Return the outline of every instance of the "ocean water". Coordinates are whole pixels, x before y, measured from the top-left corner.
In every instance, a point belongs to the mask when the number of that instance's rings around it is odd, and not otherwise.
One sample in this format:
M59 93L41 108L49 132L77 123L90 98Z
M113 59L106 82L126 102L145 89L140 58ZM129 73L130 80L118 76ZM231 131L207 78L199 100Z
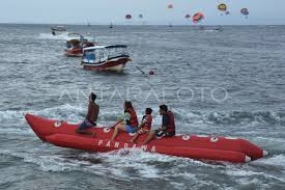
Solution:
M66 34L52 37L49 25L15 25L1 24L0 29L0 97L0 189L103 189L176 189L181 190L192 189L243 189L285 189L285 72L284 54L285 50L285 26L226 26L223 31L207 30L198 30L194 27L184 26L175 26L171 28L163 26L120 26L110 29L106 26L67 26L68 32L78 32L91 36L101 45L127 44L132 61L122 74L102 73L83 70L80 64L80 58L71 58L63 56ZM212 134L245 138L270 152L270 156L245 164L207 162L143 152L136 150L123 150L107 153L88 153L83 151L63 148L44 143L37 138L24 119L24 113L31 113L45 117L67 120L73 123L81 122L86 114L88 94L92 91L98 95L97 101L101 108L98 124L112 125L121 113L123 100L131 100L141 118L146 107L152 107L154 111L154 128L159 127L161 119L158 113L158 105L165 102L175 114L178 133L199 134ZM153 71L155 75L148 75L149 71Z

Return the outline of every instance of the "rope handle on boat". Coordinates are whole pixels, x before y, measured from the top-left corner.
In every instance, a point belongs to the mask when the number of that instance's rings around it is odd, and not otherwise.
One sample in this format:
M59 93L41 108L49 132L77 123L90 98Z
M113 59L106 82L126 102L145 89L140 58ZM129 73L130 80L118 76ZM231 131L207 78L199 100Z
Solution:
M111 129L114 129L117 124L121 123L121 121L117 121L114 125L107 127L106 127L103 129L104 133L109 133Z
M56 122L55 120L54 127L59 128L57 127L61 127L61 125L62 125L64 121L62 120L57 120Z

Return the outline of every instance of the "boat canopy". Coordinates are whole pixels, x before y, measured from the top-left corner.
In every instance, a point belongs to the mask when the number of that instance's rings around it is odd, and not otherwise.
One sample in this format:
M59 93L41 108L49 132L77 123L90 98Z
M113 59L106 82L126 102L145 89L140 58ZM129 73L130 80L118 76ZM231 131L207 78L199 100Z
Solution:
M110 45L112 46L108 46L104 47L107 49L116 48L127 48L127 45Z
M104 61L120 57L128 57L128 53L126 49L127 47L127 45L113 45L109 46L98 46L88 47L83 49L83 62L86 63L100 63Z
M68 37L80 37L83 36L79 33L68 33Z
M73 39L69 40L65 43L73 45L74 46L79 46L81 42L80 40L76 39Z
M96 46L92 47L84 48L84 51L90 51L102 49L109 49L107 50L112 49L123 48L127 48L127 45L112 45L110 46Z

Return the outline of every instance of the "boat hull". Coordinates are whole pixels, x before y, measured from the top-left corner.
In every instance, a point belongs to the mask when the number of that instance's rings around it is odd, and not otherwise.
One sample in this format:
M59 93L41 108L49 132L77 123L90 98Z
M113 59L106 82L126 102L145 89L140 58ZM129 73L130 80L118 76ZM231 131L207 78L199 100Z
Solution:
M75 39L71 39L66 42L68 49L65 50L65 54L66 56L75 57L82 57L83 55L83 48L90 47L96 46L95 45L95 44L91 42L82 42L80 37L79 35L79 39L73 38Z
M82 48L73 48L65 51L65 55L71 57L82 57L83 56L83 52Z
M28 113L25 117L30 126L40 139L41 139L57 146L65 147L97 152L106 152L126 148L138 148L144 151L165 154L167 155L184 157L201 160L226 161L236 163L243 163L261 158L267 155L268 153L252 143L244 139L218 136L185 135L177 135L173 137L168 137L156 138L146 145L141 144L146 137L146 135L142 135L137 139L138 144L130 143L130 140L134 134L120 133L115 141L109 141L113 133L113 129L102 127L88 129L96 134L92 137L87 135L76 134L75 131L79 124L69 124L68 122L56 120L52 120L43 118L29 114Z
M122 72L127 62L130 61L130 58L126 57L122 57L124 58L119 58L103 61L105 62L99 63L87 63L83 62L83 67L85 70L100 71L107 71L118 72Z

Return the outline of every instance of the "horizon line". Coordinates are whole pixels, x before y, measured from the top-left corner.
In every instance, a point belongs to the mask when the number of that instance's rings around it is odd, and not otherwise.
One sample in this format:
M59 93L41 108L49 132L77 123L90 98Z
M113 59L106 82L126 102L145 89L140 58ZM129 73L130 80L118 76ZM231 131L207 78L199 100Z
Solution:
M92 24L88 25L80 23L26 23L8 22L0 22L0 24L15 25L41 25L66 26L70 25L81 26L91 27L94 26L110 26L110 24ZM191 27L208 26L285 26L285 22L284 24L200 24L196 25L190 24L192 25L186 24L172 24L172 27L177 26L187 26ZM116 24L112 23L112 26L165 26L169 27L169 24Z

